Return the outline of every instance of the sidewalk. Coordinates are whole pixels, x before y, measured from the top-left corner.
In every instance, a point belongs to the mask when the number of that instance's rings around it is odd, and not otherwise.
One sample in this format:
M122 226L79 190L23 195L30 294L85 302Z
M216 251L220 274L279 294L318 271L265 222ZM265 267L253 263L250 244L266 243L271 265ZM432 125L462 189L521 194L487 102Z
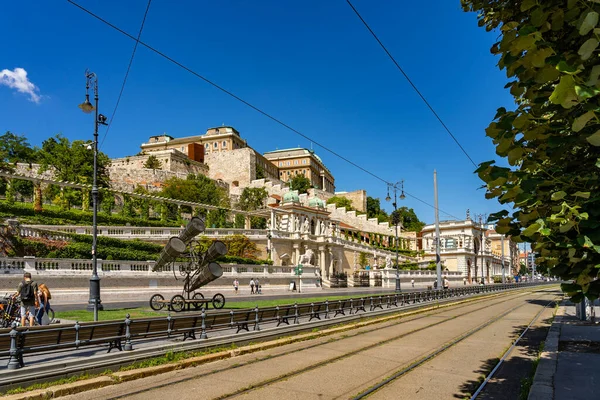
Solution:
M567 300L559 308L546 340L544 350L541 355L529 396L529 400L572 400L595 398L600 391L600 327L598 316L595 324L591 321L581 321L576 315L576 306ZM600 316L600 307L596 301L595 315Z

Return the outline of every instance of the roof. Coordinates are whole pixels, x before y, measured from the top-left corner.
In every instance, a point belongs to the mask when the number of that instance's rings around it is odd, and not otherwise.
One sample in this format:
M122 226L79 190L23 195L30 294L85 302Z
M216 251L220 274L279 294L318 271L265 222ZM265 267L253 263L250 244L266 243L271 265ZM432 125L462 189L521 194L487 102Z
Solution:
M311 156L315 158L323 167L329 174L333 176L330 171L325 165L321 158L312 150L307 149L298 147L296 148L280 149L263 153L264 157L270 160L273 160L277 158L293 157L304 156ZM296 152L296 154L280 155L278 154L282 153L287 153Z

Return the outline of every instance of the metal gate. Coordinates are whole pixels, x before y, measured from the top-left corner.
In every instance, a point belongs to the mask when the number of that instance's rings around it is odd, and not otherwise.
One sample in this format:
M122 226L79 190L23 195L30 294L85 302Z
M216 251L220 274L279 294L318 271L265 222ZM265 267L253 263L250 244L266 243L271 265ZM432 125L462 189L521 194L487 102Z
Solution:
M369 272L367 271L356 271L354 274L354 286L357 287L368 287L370 286L369 277Z

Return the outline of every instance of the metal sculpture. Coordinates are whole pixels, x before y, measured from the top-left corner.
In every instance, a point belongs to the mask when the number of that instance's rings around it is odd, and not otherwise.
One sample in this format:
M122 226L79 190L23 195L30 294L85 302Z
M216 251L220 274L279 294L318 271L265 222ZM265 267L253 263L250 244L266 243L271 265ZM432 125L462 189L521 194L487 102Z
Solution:
M165 300L164 296L160 294L154 294L150 300L150 307L157 312L168 305L169 309L178 312L182 311L186 308L202 309L211 303L215 309L221 309L225 304L225 297L219 293L215 294L211 300L205 299L201 292L196 290L218 278L223 274L221 266L213 260L227 253L227 246L221 241L214 241L205 253L197 253L198 242L193 239L205 229L204 220L194 216L179 236L170 238L167 244L163 249L157 262L153 267L153 271L161 270L170 263L175 279L179 279L177 273L183 277L184 282L182 294L173 296L170 301ZM176 268L174 263L179 258L185 258L187 261Z

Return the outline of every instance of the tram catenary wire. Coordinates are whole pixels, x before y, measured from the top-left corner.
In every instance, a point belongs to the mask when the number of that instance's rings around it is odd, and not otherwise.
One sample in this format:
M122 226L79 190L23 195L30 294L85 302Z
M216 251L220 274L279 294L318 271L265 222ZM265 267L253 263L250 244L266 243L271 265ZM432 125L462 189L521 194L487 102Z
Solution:
M338 153L289 125L258 107L247 101L235 94L188 67L164 53L144 42L139 39L139 43L143 46L200 79L226 94L242 103L287 129L308 140L328 152L382 182L391 185L392 183ZM133 40L137 38L82 6L72 0L66 1L127 37ZM411 194L405 190L404 193L408 196L430 207L435 209L435 206ZM438 207L438 210L442 213L458 220L459 218L445 211Z

